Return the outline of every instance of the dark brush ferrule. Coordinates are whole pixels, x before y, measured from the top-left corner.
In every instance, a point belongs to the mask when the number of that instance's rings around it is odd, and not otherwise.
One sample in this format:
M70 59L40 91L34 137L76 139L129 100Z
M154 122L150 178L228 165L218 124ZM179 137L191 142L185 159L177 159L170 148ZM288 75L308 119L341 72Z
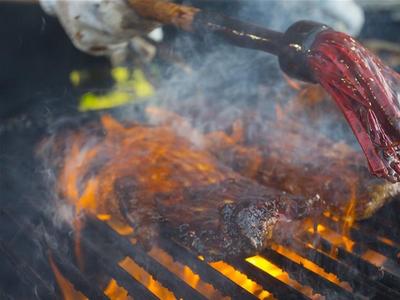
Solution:
M326 25L320 23L309 21L299 21L290 26L285 33L276 32L253 24L247 23L215 13L204 11L199 11L194 17L192 25L193 31L200 35L205 35L211 33L227 42L236 46L264 51L278 56L281 69L289 76L293 78L308 82L316 83L313 73L308 64L308 59L314 42L319 33L323 31L332 29Z
M311 53L312 47L319 33L328 30L333 30L325 24L309 21L298 21L289 27L283 36L279 54L279 63L282 70L289 76L293 78L308 82L315 83L317 82L314 77L308 63L308 58Z
M280 53L282 33L267 29L253 24L247 23L215 13L204 11L199 11L194 18L192 28L198 34L203 35L208 33L212 33L227 42L236 46L265 51L277 55Z

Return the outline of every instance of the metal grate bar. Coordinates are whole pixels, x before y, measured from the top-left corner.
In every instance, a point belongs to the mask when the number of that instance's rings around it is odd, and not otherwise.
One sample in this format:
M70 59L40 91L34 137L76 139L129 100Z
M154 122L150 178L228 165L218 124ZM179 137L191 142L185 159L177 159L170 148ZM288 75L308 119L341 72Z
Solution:
M63 276L67 277L74 287L91 299L108 299L101 290L99 290L97 286L90 282L74 264L63 256L60 255L60 249L56 248L52 248L52 243L46 243L46 244L51 252L52 257L62 272ZM15 227L21 229L21 236L27 241L31 241L33 245L37 245L33 239L36 239L36 242L45 240L42 234L38 233L36 227L30 221L22 220L17 220L10 215L6 212L3 213L8 216L8 217ZM52 229L51 222L46 222L46 229ZM36 251L41 252L40 249L36 249ZM45 222L45 217L41 219ZM31 248L35 249L35 246L31 247ZM26 234L29 233L30 235Z
M66 260L62 257L58 255L57 266L63 268L63 275L67 277L69 273L73 278L68 278L73 285L91 299L108 299L100 289L92 289L93 284L87 280L81 272L77 269L72 261ZM157 299L148 289L143 286L134 278L128 273L117 265L116 262L109 262L102 265L104 269L106 269L115 280L125 287L127 291L136 296L143 296L142 299ZM54 227L52 223L40 213L41 218L46 224L46 229L50 230L54 230ZM53 249L52 253L53 257L57 258L58 249ZM86 240L82 239L82 243L87 243L84 245L89 246ZM97 250L97 257L103 258L98 254L102 252ZM91 250L98 249L95 247L91 247ZM29 226L27 223L25 226ZM66 267L69 270L65 270Z
M300 255L318 264L328 271L337 275L340 279L348 281L354 289L355 294L359 291L365 296L377 299L400 299L400 277L397 273L398 265L383 264L382 268L371 263L362 257L363 252L367 247L383 254L388 253L397 249L396 245L392 246L367 235L363 227L349 229L349 235L356 243L352 251L347 251L344 247L333 245L321 235L308 233L305 241L295 240L290 246ZM142 267L148 271L153 277L179 297L187 299L205 299L202 295L150 256L146 252L141 246L131 244L127 238L121 236L103 222L96 219L89 218L88 226L93 226L96 237L90 235L83 235L81 242L94 256L98 257L100 270L114 278L118 283L126 288L131 295L145 299L157 299L146 288L118 266L116 259L117 255L110 257L110 252L104 251L108 247L99 247L98 240L105 239L111 240L110 247L116 253L129 256ZM241 299L254 299L255 297L196 257L193 253L170 239L162 238L160 242L161 247L171 254L173 258L187 265L205 281L213 285L225 295ZM277 252L272 250L266 250L263 254L269 260L289 273L292 278L305 285L311 286L315 291L326 294L327 298L339 298L348 299L360 296L360 294L352 295L347 291ZM229 263L238 270L265 288L278 298L287 299L309 299L306 295L256 267L244 260L235 260ZM58 248L51 247L51 243L44 244L52 250L52 256L65 277L67 277L76 288L91 299L107 299L105 295L75 266L71 260L64 257ZM26 275L24 285L35 284L39 281L53 289L49 292L55 293L53 282L49 283L52 279L43 279L37 265L29 263L33 258L29 258L30 252L15 255L10 249L14 241L10 242L2 237L3 241L0 245L0 252L7 256L7 260L12 261L12 256L8 257L10 253L14 255L16 260L21 279ZM40 243L46 241L44 232L33 222L21 216L16 217L4 210L2 218L10 219L12 228L18 229L18 239L24 239L30 249L42 248ZM339 224L328 218L324 218L321 224L341 234ZM52 223L39 212L39 218L49 232L59 233ZM318 249L305 244L307 239L310 243L319 242ZM328 254L333 249L337 250L337 259ZM392 256L386 255L392 259L395 252L391 252ZM373 248L371 243L380 248ZM382 249L382 244L389 246Z
M295 300L304 299L309 299L309 298L289 285L287 285L269 274L262 271L247 261L238 259L239 260L230 260L228 263L251 279L256 282L260 285L265 289L269 291L276 297L280 299L291 299Z
M374 233L387 238L394 241L400 241L400 228L396 228L398 227L393 225L389 227L382 223L379 223L380 221L381 220L371 219L367 222L365 221L359 222L360 229L361 227L364 232L374 232Z
M378 252L391 259L397 260L400 252L400 249L394 246L389 245L380 241L376 239L376 236L367 233L352 226L349 230L349 237L360 244L364 244L369 248ZM329 218L324 217L320 219L320 223L329 228L340 234L342 234L341 228L341 224Z
M283 255L277 252L270 249L265 249L262 253L267 259L277 265L290 274L290 276L299 282L304 285L308 285L321 294L325 295L327 299L338 299L339 297L342 299L353 299L352 294L346 290L313 272L305 268L301 265L297 263L292 261Z
M61 272L73 285L77 290L81 291L84 295L90 299L103 299L105 300L109 298L93 283L89 281L75 265L70 261L66 260L57 253L58 252L53 251L52 256L54 260Z
M179 298L200 300L206 299L202 294L188 285L182 280L167 269L146 253L140 245L134 245L128 240L117 233L110 227L102 221L91 219L91 225L92 225L103 234L105 234L116 243L124 254L130 257L140 266L148 272L158 281L173 292Z
M101 269L105 270L108 275L117 281L118 284L122 286L127 290L130 295L138 299L154 300L159 299L154 295L143 285L117 264L119 263L109 258L110 255L108 251L99 251L95 244L93 244L90 240L86 238L82 238L81 241L82 245L94 255L99 258L99 264L101 265ZM108 254L106 256L104 252Z
M366 221L360 222L361 226L369 228L374 228L381 234L395 241L400 241L400 221L398 217L400 213L400 207L399 202L395 200L388 205L382 208L381 210Z
M400 299L400 293L376 281L370 279L354 267L349 266L325 253L319 250L305 244L301 241L296 239L291 243L291 247L299 254L320 266L326 271L334 274L343 281L348 282L353 288L355 293L360 293L366 296L376 295L380 299Z
M200 260L192 253L177 243L173 241L168 239L162 238L160 241L160 246L166 251L175 259L188 266L196 273L200 276L203 281L211 284L217 289L225 296L229 296L233 298L243 299L247 299L249 300L258 298L232 281L228 278L224 276L219 272L214 269L207 264Z
M380 230L368 225L365 221L361 221L356 224L357 225L357 229L361 231L364 235L369 236L374 236L378 240L383 239L381 238L386 238L386 244L390 245L394 248L400 251L400 240L398 239L392 239L385 237Z
M55 299L57 296L54 288L52 284L44 280L32 267L32 266L24 261L19 257L15 256L13 252L4 242L0 241L0 251L2 254L2 258L8 259L8 262L12 264L13 270L23 284L25 291L32 289L35 290L31 292L36 294L38 299Z
M348 264L355 267L368 276L373 280L379 280L387 286L396 290L400 289L400 279L386 270L382 267L378 268L378 267L368 262L356 254L348 251L340 246L334 246L328 241L318 234L306 233L306 237L311 244L314 241L319 241L319 245L323 251L328 253L335 249L337 250L336 254L339 259Z

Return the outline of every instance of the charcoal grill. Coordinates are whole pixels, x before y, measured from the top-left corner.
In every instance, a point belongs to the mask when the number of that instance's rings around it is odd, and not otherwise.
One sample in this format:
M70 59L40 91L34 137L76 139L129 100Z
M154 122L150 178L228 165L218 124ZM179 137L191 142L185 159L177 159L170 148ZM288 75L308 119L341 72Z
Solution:
M334 216L324 215L319 221L319 230L306 231L303 236L294 238L288 245L267 249L261 253L256 267L253 259L237 259L226 261L224 265L231 273L224 272L215 264L210 264L180 245L164 230L158 245L159 252L149 252L140 245L132 243L128 237L121 235L106 223L93 216L86 216L80 239L85 260L83 269L74 252L75 233L68 224L57 223L47 205L50 198L46 184L39 180L43 175L43 171L33 156L33 147L40 139L47 124L71 109L57 103L67 103L75 95L70 95L63 82L56 86L59 101L52 104L38 102L27 109L26 114L19 114L0 123L0 299L62 299L64 291L55 275L54 266L74 290L91 299L109 299L105 292L107 283L112 279L134 299L157 299L162 296L140 278L136 278L121 265L121 261L128 258L141 268L143 274L149 274L157 286L179 299L206 299L211 297L207 290L213 290L213 298L256 299L263 297L270 299L316 299L320 295L328 299L400 299L400 219L400 203L395 201L383 208L371 219L354 224L344 235L349 247L334 242L333 236L339 236L343 239L343 226ZM198 276L197 282L190 281L175 269L175 265L183 266ZM41 94L34 97L45 98L49 96ZM170 257L168 264L163 257ZM153 253L164 253L162 257Z
M36 203L27 200L17 204L7 204L0 209L0 258L2 267L0 273L1 283L0 294L3 299L59 299L61 295L49 262L50 257L59 270L75 289L90 299L109 299L104 293L105 288L100 279L113 279L131 295L136 299L157 299L156 295L141 282L130 275L119 263L123 258L128 257L149 274L161 285L170 291L179 299L207 299L207 296L176 274L157 257L148 253L141 245L135 244L101 220L90 216L86 216L86 225L81 235L81 245L85 252L85 257L90 257L90 270L81 271L78 263L72 253L71 247L74 243L73 233L69 227L55 225L48 214ZM355 243L350 251L343 246L336 246L322 233L306 232L303 237L294 239L289 245L285 245L287 250L320 267L327 273L333 273L341 283L333 282L317 272L308 264L299 263L293 256L276 249L267 249L259 255L289 275L291 279L290 284L268 272L262 270L247 259L236 259L225 262L270 293L271 299L309 299L314 295L322 295L329 299L400 299L400 269L398 261L400 250L399 220L395 217L400 211L400 205L394 201L370 220L358 223L351 227L346 237ZM175 262L186 266L199 276L201 281L209 284L222 295L235 299L258 299L261 291L247 289L236 281L222 273L180 245L170 237L166 230L157 246L170 255ZM340 223L325 215L318 223L334 232L342 234ZM375 253L381 260L373 262L367 253ZM313 291L305 292L304 286L308 286Z
M400 204L394 201L368 220L356 223L344 232L342 224L333 216L324 214L319 221L319 231L308 230L300 237L293 238L289 244L264 250L261 254L256 266L253 259L236 259L224 262L232 272L227 273L215 264L209 264L182 246L169 235L168 230L164 230L157 247L159 252L150 251L139 244L133 244L127 236L121 235L104 221L89 215L85 217L85 226L81 233L80 239L85 261L83 270L74 253L75 231L68 224L56 223L48 205L49 197L46 183L39 181L43 171L33 156L33 143L38 140L45 125L40 117L35 120L14 120L11 124L18 123L19 127L3 128L0 160L2 164L2 206L0 210L0 291L1 299L62 299L62 291L56 278L50 262L54 264L63 276L75 289L89 299L110 299L105 295L106 283L112 279L131 296L136 299L156 299L162 295L150 288L148 283L132 275L120 262L128 257L160 286L178 299L206 299L213 295L215 299L224 296L234 299L257 299L263 297L274 299L311 299L321 295L328 299L400 299L400 237L399 222ZM184 266L200 277L195 284L175 270L174 265ZM351 247L336 243L332 236L344 236ZM215 292L209 294L199 287L199 282ZM156 254L161 251L170 258L169 263ZM273 269L265 267L260 261L267 261L269 266L274 265ZM23 171L13 173L13 167ZM23 180L24 184L20 185L17 180Z

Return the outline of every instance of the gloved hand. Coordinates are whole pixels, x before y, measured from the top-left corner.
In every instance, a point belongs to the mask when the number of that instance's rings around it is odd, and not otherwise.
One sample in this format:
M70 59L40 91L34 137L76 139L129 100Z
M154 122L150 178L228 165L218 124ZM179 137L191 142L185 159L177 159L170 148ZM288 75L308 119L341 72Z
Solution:
M102 0L80 1L50 0L39 0L42 7L46 12L57 17L70 37L76 47L85 52L95 55L110 55L115 52L125 48L133 37L145 35L160 25L155 22L144 19L138 16L132 8L123 0Z

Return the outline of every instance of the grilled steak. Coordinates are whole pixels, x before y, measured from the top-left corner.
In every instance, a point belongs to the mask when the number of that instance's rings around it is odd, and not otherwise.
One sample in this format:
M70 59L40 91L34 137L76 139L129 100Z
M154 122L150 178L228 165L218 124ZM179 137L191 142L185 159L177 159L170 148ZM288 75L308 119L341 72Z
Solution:
M342 214L352 214L357 220L369 217L387 202L400 193L400 183L393 184L370 175L368 168L361 153L354 150L346 144L332 141L322 136L318 133L290 120L282 120L278 122L266 122L262 129L254 130L252 121L242 123L241 134L233 133L231 137L223 133L210 133L208 141L208 147L223 163L230 166L239 173L250 178L256 179L259 183L274 187L292 194L307 196L319 194L330 210Z
M144 244L150 244L156 240L163 228L180 242L208 260L216 260L228 257L254 254L266 247L273 240L282 238L282 231L291 236L291 230L298 227L297 222L314 213L320 213L321 204L318 197L305 198L301 196L294 196L259 184L252 180L242 176L222 164L205 151L201 150L166 126L162 127L136 126L125 127L108 117L103 117L103 126L86 126L78 131L74 131L59 136L49 145L42 147L42 153L51 161L53 156L50 152L43 149L52 149L57 157L63 152L63 161L59 162L58 189L60 194L79 209L84 209L105 218L112 218L120 222L127 222L134 227L134 236Z

